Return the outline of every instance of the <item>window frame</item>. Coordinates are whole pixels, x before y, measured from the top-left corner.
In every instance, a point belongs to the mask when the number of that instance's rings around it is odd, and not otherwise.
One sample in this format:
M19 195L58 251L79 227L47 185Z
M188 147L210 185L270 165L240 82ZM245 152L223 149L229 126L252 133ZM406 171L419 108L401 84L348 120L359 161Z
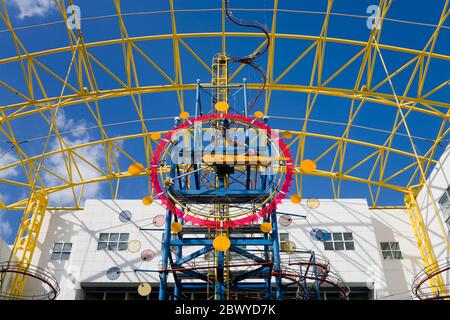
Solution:
M383 260L388 261L403 260L403 255L398 241L380 241L380 246L381 254L383 258ZM396 248L392 248L394 244ZM386 246L387 244L387 248L386 250ZM396 256L397 253L397 258Z
M71 242L55 242L52 248L50 256L50 261L67 261L69 260L71 255L71 251L73 247L73 243ZM56 247L60 247L61 248L56 248Z
M97 245L97 251L126 251L128 248L129 236L129 232L116 232L106 233L104 232L99 234ZM112 239L112 235L114 235L114 239Z
M330 232L330 239L325 241L323 241L324 245L324 250L327 251L355 251L355 241L353 236L353 232L345 231L341 231L343 232Z
M444 222L447 228L448 236L450 236L450 186L448 186L441 196L438 201L440 207L442 211L443 219L444 217ZM442 200L446 200L445 202Z

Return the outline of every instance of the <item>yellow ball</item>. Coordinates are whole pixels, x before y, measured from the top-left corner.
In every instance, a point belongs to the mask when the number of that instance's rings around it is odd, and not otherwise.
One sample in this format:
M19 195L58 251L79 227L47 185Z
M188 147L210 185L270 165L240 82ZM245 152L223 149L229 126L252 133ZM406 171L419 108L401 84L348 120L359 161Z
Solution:
M156 141L160 139L161 135L159 132L154 132L153 134L152 132L150 136L152 140Z
M170 227L171 232L174 233L178 233L182 231L183 227L180 223L176 222L173 222Z
M153 197L150 195L147 196L142 199L142 203L147 206L151 204L152 204L153 200Z
M265 233L268 233L272 231L272 227L271 223L267 222L263 222L260 226L261 231Z
M264 113L260 111L256 111L255 113L254 111L254 117L259 119L262 118L263 118L264 114Z
M181 112L179 116L180 116L181 119L185 120L189 118L190 116L190 114L188 112L184 111L182 112Z
M301 196L297 194L295 194L290 197L291 202L295 203L296 204L300 203L301 199Z
M282 134L283 138L287 139L291 139L293 137L293 133L289 131L283 131Z
M317 167L317 165L315 161L311 160L304 160L300 163L300 167L303 172L307 173L311 173L315 171Z
M220 101L222 102L217 102L215 105L215 109L220 112L226 112L228 110L229 106L227 102L226 102Z
M319 207L320 205L320 200L315 198L312 198L307 200L307 206L311 209L315 209Z
M133 163L135 164L130 165L128 169L128 173L131 175L138 175L143 171L145 170L144 166L142 164L138 163Z
M229 249L231 245L231 241L230 240L227 236L223 235L220 235L216 237L213 242L213 247L218 251L225 251Z
M147 296L151 293L152 289L152 287L150 283L142 283L138 286L138 290L139 295L143 296Z

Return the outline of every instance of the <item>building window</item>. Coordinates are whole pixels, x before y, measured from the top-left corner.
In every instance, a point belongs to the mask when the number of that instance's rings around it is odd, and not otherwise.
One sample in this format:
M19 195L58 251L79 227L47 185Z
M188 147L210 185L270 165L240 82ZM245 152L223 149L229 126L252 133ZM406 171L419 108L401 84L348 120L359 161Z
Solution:
M450 185L444 193L443 196L439 199L439 203L442 210L445 222L446 223L449 235L450 235Z
M353 236L351 232L332 232L329 240L323 242L324 244L324 249L330 251L330 250L334 251L347 250L354 250L355 248L353 238Z
M55 243L53 247L53 248L51 256L51 260L58 261L69 260L72 246L72 243Z
M127 250L128 247L129 233L101 233L99 239L97 250L101 250L122 251Z
M279 236L280 247L280 251L283 252L291 253L295 251L296 250L296 246L295 243L289 240L289 233L280 233Z
M398 260L402 259L402 254L400 250L399 243L397 242L380 242L381 249L384 261L385 260Z

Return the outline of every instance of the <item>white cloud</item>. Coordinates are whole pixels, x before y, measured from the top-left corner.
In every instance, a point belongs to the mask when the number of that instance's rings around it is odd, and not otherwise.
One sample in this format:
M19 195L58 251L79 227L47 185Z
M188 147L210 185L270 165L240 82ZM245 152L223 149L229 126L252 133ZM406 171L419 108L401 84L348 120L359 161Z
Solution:
M13 149L7 148L0 148L0 168L4 166L17 161L16 151L13 147ZM0 170L0 178L4 178L4 179L8 178L15 177L19 174L19 168L20 167L16 166L9 169L4 170Z
M18 16L21 20L27 17L38 16L43 16L50 11L54 9L56 5L54 0L7 0L6 2L10 5L16 7L20 11Z
M76 131L63 136L64 141L68 146L72 146L86 143L91 141L91 137L87 129L87 122L82 119L73 119L67 118L63 110L59 109L56 121L59 132ZM105 167L105 155L104 146L100 144L88 147L81 148L75 150L79 155L88 161L94 166L100 168ZM71 161L72 181L78 181L99 177L102 174L96 170L91 166L74 155L77 167ZM45 166L63 178L69 180L67 161L69 163L66 152L65 155L61 154L54 155L46 159ZM50 200L52 205L74 205L74 197L72 189L70 188L50 194ZM101 198L102 190L100 183L92 183L84 185L83 192L83 198ZM66 184L61 180L47 172L44 175L47 186L53 186ZM55 137L51 142L51 150L59 150L61 146ZM78 198L80 187L75 187L75 193ZM64 156L67 158L65 162Z
M4 219L4 212L0 212L0 238L6 239L10 236L12 235L12 228L10 223Z

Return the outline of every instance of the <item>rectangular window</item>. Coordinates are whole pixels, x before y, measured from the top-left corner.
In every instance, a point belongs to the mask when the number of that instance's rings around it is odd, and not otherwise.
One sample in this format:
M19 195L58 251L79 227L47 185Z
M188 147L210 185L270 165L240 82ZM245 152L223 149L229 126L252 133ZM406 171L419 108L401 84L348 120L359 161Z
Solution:
M72 247L72 243L55 243L53 247L53 248L51 256L51 260L58 261L62 261L69 260Z
M331 251L353 250L355 250L354 242L353 240L353 236L351 232L332 232L329 240L323 242L324 244L324 250Z
M398 260L402 259L402 254L400 250L399 243L397 242L380 242L380 244L382 255L384 260Z
M289 239L289 233L279 233L280 251L283 252L291 252L296 249L294 247L293 249L293 244Z
M98 245L96 250L124 251L127 250L128 246L129 233L101 233L99 237Z
M443 196L439 199L439 203L442 210L445 222L446 223L449 235L450 237L450 185L444 193Z

